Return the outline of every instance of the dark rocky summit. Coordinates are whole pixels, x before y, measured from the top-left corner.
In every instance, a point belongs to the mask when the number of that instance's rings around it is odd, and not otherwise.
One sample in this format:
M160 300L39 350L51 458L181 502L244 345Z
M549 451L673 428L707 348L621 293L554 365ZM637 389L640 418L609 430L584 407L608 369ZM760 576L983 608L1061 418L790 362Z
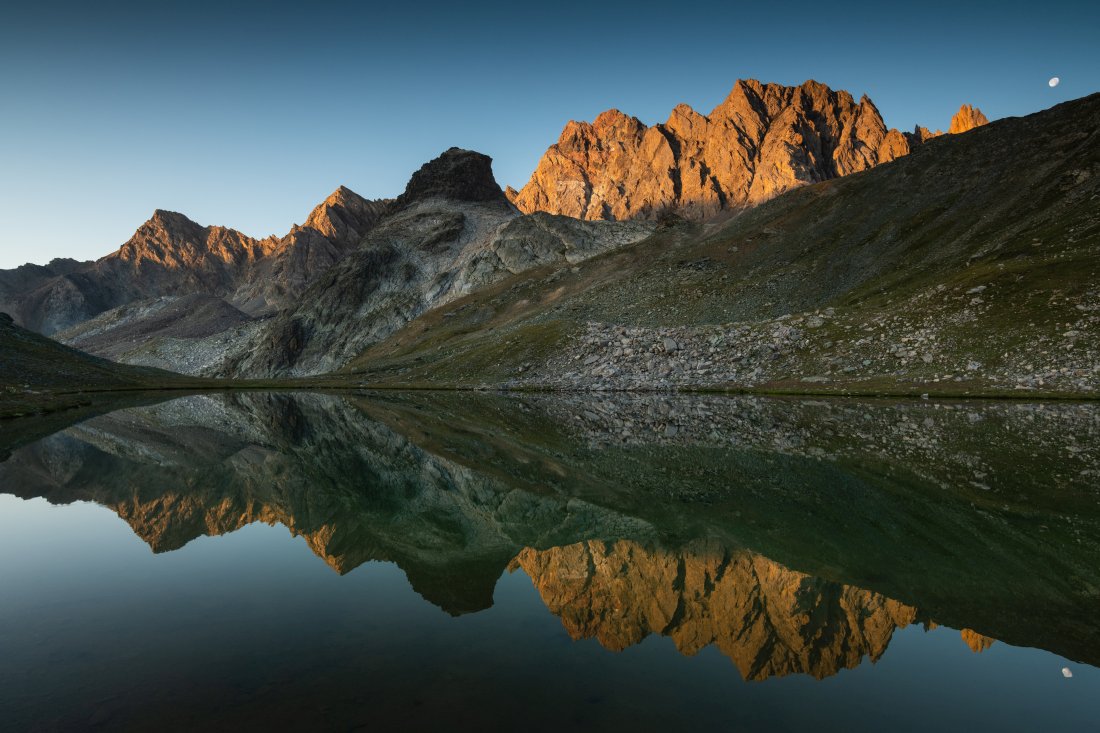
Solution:
M209 345L214 355L201 372L229 376L274 376L319 374L339 368L374 343L379 342L428 309L485 288L508 277L533 268L576 263L607 250L642 240L653 231L650 225L639 223L583 222L541 214L524 218L504 197L492 174L490 157L478 153L452 148L414 173L402 195L355 249L307 290L295 306L285 309L244 337Z
M490 157L476 152L453 147L424 165L412 175L403 194L398 197L395 203L397 209L407 208L415 203L437 198L455 201L482 202L507 202L504 194L493 176Z

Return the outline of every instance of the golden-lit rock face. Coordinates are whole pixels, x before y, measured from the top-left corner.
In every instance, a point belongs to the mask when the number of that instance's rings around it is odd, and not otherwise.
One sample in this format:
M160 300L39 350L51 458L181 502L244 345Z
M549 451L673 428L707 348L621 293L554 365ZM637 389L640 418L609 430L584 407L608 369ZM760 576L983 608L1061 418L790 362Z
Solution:
M973 107L968 104L963 104L960 109L952 118L949 129L949 133L954 134L962 133L983 125L988 124L988 120L980 109Z
M973 652L978 653L985 651L993 645L996 640L991 637L982 634L971 629L962 629L960 633L963 641Z
M910 134L887 128L876 106L865 95L858 102L847 91L837 91L812 80L795 87L749 80L738 80L727 98L706 116L683 103L675 107L665 123L648 127L637 119L614 109L601 113L592 123L571 121L564 127L558 142L547 150L527 184L521 190L507 189L508 198L524 213L540 211L593 220L653 219L669 211L691 218L706 218L721 211L759 204L792 188L859 172L908 154L912 148L943 133L918 126ZM962 132L989 122L979 110L965 104L951 121L950 133Z
M202 276L221 278L219 284L230 287L257 262L295 246L294 234L304 229L311 229L340 247L354 246L384 211L387 202L366 200L342 186L312 210L303 226L295 226L286 238L268 237L259 241L227 227L199 225L180 213L157 210L117 252L102 258L101 262L121 261L130 263L134 269L155 265L165 270L181 269L190 272L200 283Z
M185 268L197 271L216 263L240 267L269 254L276 248L275 239L255 240L232 229L216 226L202 227L181 214L158 209L114 255L107 256L131 263L136 267L152 263L167 269Z
M759 203L798 186L860 171L909 153L911 137L886 127L878 110L866 96L857 102L847 91L835 91L813 80L796 87L739 80L727 98L707 116L682 103L674 109L666 123L649 127L615 109L604 112L591 123L570 121L556 144L550 147L522 191L508 190L509 199L523 212L544 211L586 219L654 218L669 208L698 219L721 211Z
M866 655L875 661L884 653L895 629L914 623L918 610L876 593L807 576L751 552L730 552L701 541L678 553L648 549L630 541L591 541L540 551L526 548L512 561L511 570L521 569L531 578L548 608L559 617L573 639L596 637L608 650L623 650L654 633L670 637L682 653L692 655L712 644L733 661L745 679L759 680L803 672L820 679L858 665Z
M314 229L323 236L339 244L355 245L384 212L388 204L386 200L368 200L359 196L344 186L341 186L312 210L303 226Z

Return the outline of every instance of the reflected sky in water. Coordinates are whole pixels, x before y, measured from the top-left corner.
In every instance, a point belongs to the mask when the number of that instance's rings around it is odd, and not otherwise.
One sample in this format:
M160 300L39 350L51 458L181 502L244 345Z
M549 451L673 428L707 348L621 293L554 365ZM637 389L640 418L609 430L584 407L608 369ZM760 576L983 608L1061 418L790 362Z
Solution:
M896 599L846 582L858 566L824 579L784 565L716 535L739 524L700 524L691 501L669 513L647 514L611 495L598 509L577 509L602 493L568 485L510 515L534 455L556 455L566 474L585 464L575 443L510 442L518 458L514 467L481 457L465 465L448 455L458 446L420 414L401 404L403 423L364 406L298 404L290 441L255 427L276 425L255 402L232 407L254 421L246 431L220 413L186 419L218 434L249 437L219 457L171 452L162 435L182 430L180 414L144 408L70 428L63 440L17 448L0 473L0 711L12 729L190 729L395 727L405 729L680 729L697 725L732 730L975 730L1088 729L1095 724L1100 675L1095 666L1040 649L998 640L976 654L955 627L937 624L952 609L913 602L937 597L919 584L955 581L932 572L884 587L912 589L912 598ZM176 549L154 553L137 530L164 529L196 506L181 504L159 470L179 473L182 460L209 474L210 461L250 467L240 485L220 476L192 489L207 517L250 508L254 515L224 533L200 534ZM820 636L822 650L885 645L880 655L813 675L822 652L803 663L767 647L791 639L786 623ZM348 462L332 484L301 456L322 454L331 463L370 453L369 466L388 466L355 491L396 492L358 505L333 490L364 467ZM1064 637L1004 624L1016 642L1053 640L1077 659L1090 654L1095 627L1072 626ZM457 527L458 517L492 517L516 546ZM746 681L735 656L746 648L782 663ZM574 521L563 534L526 533L557 506ZM450 583L483 585L486 573L492 582L489 607L478 608ZM957 613L980 632L1001 618L978 603ZM1084 501L1073 516L1083 541L1094 542ZM377 529L395 523L409 530L383 543ZM855 627L816 616L842 615L847 608L861 621ZM111 475L107 488L81 472L77 464ZM1027 584L1020 584L1021 608L1037 617ZM708 574L697 587L710 590L705 603L693 594L693 574ZM721 641L692 648L692 638L706 631ZM483 550L495 560L475 566L462 563ZM1050 608L1079 607L1082 600L1049 600ZM80 490L112 505L72 500ZM937 526L922 507L909 518ZM341 523L353 515L357 532L349 536ZM666 618L659 606L667 595L675 607ZM501 418L493 433L506 436L509 421ZM342 565L332 559L351 556L364 561ZM438 517L445 505L466 512ZM719 501L702 515L727 512ZM749 637L768 631L762 647ZM494 512L478 515L478 500ZM311 525L307 513L326 516Z

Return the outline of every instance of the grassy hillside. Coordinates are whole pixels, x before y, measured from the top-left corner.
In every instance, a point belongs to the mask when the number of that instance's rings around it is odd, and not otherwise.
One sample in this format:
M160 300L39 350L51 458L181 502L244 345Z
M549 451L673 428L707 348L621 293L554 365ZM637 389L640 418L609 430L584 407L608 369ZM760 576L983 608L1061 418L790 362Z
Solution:
M647 241L568 268L533 270L428 313L352 362L348 375L362 382L393 385L495 385L538 388L701 388L890 393L1095 395L1100 381L1100 129L1100 95L1093 95L1028 117L1006 119L964 134L938 138L906 157L867 172L795 190L720 225L671 223Z
M10 317L0 312L0 418L80 406L89 406L94 400L93 393L163 389L183 389L216 386L212 381L186 377L161 370L120 365L67 347L48 338L14 325Z

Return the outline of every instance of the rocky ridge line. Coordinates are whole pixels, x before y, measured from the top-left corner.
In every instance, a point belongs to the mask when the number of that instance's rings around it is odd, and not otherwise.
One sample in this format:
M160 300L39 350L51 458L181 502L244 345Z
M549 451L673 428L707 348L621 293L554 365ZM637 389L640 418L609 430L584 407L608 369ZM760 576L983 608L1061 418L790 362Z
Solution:
M847 91L837 91L812 80L795 87L739 79L726 99L705 116L683 103L674 108L667 121L651 127L613 108L600 114L592 123L569 121L557 142L547 150L527 184L521 190L507 189L508 198L525 213L543 211L586 219L658 218L671 211L695 220L758 204L794 187L856 173L908 154L912 148L939 134L920 127L908 134L887 128L877 108L866 95L857 102ZM965 104L952 124L951 132L961 132L987 122L981 113Z
M92 262L56 261L45 267L28 266L0 272L0 310L10 313L18 324L46 335L58 334L107 313L106 322L91 327L93 331L109 328L117 318L110 310L141 301L200 295L215 296L251 316L265 315L293 301L307 285L354 247L385 211L390 202L366 200L342 186L311 212L304 226L295 225L286 236L255 239L228 227L200 225L182 214L159 209L117 251Z

